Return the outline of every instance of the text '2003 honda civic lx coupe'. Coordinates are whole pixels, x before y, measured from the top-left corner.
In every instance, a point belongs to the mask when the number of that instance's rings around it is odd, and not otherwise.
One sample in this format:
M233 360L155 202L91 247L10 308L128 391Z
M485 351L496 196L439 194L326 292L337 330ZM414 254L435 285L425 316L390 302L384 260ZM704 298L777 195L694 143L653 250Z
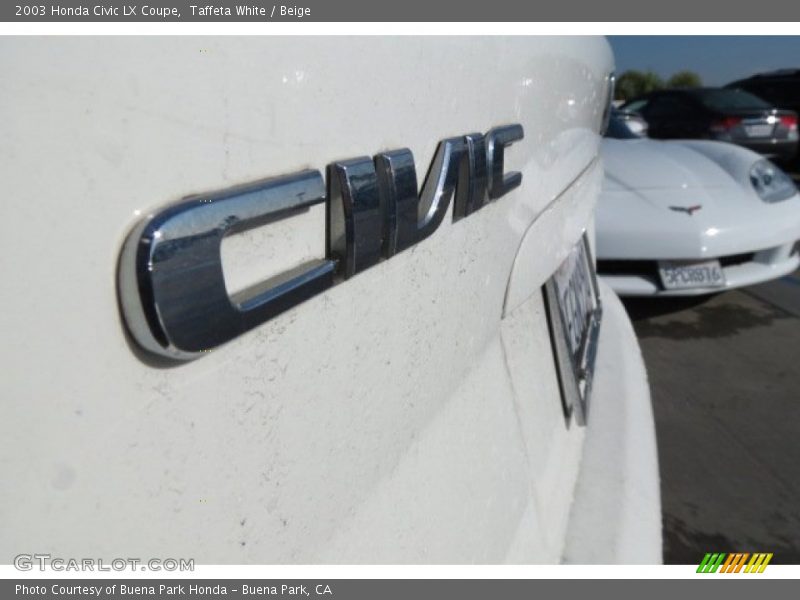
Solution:
M606 41L593 38L42 38L4 39L0 104L4 108L2 177L6 187L2 304L5 413L0 425L2 477L0 555L7 561L25 548L60 556L190 556L200 563L435 563L660 562L661 555L659 492L653 420L643 364L630 323L615 295L593 275L593 210L602 179L598 135L609 108L613 61Z

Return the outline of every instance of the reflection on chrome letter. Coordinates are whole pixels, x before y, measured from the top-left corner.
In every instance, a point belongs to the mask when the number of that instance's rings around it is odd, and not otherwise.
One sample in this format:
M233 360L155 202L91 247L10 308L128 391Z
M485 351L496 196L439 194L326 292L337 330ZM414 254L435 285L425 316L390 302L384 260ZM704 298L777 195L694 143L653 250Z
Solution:
M439 145L420 190L413 155L409 149L387 151L372 158L364 157L334 162L327 168L327 190L320 171L311 170L243 185L228 190L189 197L148 216L134 228L126 241L119 261L118 283L121 307L131 337L144 349L154 354L180 360L192 359L232 339L340 282L426 239L436 231L453 203L453 221L463 219L521 184L521 172L504 173L505 149L524 135L520 124L493 128L485 136L477 133L445 139ZM286 219L325 201L327 210L327 254L230 296L226 290L219 247L225 235Z

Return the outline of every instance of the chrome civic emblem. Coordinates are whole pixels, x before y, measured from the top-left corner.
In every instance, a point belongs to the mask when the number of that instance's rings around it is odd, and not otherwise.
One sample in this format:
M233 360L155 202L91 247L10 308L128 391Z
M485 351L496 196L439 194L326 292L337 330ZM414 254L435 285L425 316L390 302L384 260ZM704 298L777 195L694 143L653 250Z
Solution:
M188 197L146 217L129 234L120 256L118 283L122 311L130 333L140 346L155 354L183 360L192 359L236 337L338 283L410 247L430 236L442 224L453 198L453 221L466 217L520 185L522 176L519 172L504 173L504 150L524 135L520 124L493 128L485 135L474 133L441 141L421 189L418 185L413 155L408 148L336 162L327 167L327 189L320 171L309 170L285 176L261 180L219 192ZM230 296L226 291L220 249L222 239L228 234L289 217L325 201L327 208L327 255Z

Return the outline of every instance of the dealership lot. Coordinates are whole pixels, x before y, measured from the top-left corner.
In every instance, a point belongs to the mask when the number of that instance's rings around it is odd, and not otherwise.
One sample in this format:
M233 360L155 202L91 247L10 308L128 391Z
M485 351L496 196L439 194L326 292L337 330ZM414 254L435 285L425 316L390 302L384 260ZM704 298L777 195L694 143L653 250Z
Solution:
M800 405L798 401L800 341L800 271L773 282L700 299L666 300L630 300L625 302L642 346L651 384L661 471L665 563L697 563L707 551L758 551L775 553L775 563L800 563L800 482L797 478L797 466L800 462Z

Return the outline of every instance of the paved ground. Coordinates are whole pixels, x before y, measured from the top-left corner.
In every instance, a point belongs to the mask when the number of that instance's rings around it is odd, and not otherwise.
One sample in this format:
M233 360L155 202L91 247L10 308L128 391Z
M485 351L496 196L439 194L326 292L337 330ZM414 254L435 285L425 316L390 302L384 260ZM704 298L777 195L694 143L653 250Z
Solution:
M733 291L700 300L626 301L642 347L651 380L661 469L664 524L664 556L667 563L697 564L707 551L758 551L775 553L774 563L800 563L800 271L780 280L741 291Z

